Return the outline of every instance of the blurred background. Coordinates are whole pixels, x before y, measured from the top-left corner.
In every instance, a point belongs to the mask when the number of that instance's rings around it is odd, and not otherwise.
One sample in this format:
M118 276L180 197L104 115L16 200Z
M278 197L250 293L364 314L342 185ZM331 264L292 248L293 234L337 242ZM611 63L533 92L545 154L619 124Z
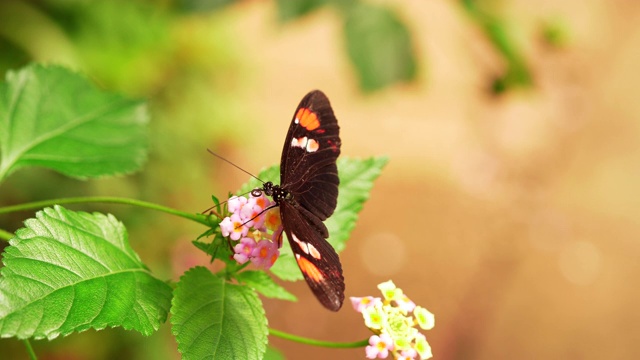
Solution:
M436 359L631 359L640 354L640 290L636 287L640 274L640 189L640 102L637 98L640 79L640 2L632 0L555 1L487 0L483 1L295 0L257 1L216 0L98 1L82 0L0 1L0 72L17 69L32 61L61 63L83 72L103 88L150 101L150 160L142 172L128 177L80 182L42 169L23 169L1 184L0 205L68 196L95 195L127 196L198 213L211 205L210 194L223 198L247 180L247 176L206 153L208 147L254 173L279 161L282 143L295 107L306 92L317 87L328 95L341 125L342 155L352 157L389 156L390 162L377 182L342 256L348 296L378 295L377 284L392 278L415 302L436 314L436 328L426 333ZM111 212L127 225L132 245L158 277L177 279L187 268L208 263L189 242L205 229L178 218L124 206L91 204L71 209ZM32 342L40 359L179 359L168 322L150 338L120 329L93 330L52 341ZM298 303L264 300L270 327L304 336L332 341L357 341L371 335L348 304L336 314L323 310L304 283L284 284L300 298ZM364 358L364 349L336 350L309 347L271 337L269 342L289 359ZM23 344L15 339L1 339L0 359L27 359ZM0 217L1 228L14 232L33 211Z

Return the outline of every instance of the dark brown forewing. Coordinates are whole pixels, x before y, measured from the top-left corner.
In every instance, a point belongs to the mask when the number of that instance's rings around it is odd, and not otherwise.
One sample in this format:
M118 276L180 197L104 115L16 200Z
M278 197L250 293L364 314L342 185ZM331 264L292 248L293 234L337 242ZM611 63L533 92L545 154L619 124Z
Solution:
M305 260L298 260L298 264L308 285L316 297L325 308L337 312L343 305L345 285L340 261L336 252L323 236L326 231L322 222L308 218L311 214L294 203L285 202L280 204L280 208L283 225L293 253ZM325 230L317 228L319 223ZM308 251L313 248L317 251Z
M296 202L308 210L323 221L332 214L335 209L337 202L339 180L337 170L336 161L340 153L339 127L328 99L325 94L317 89L308 93L302 100L296 109L285 140L281 161L281 186L291 193ZM308 109L315 114L319 122L319 126L311 130L296 122L296 116L302 108ZM291 145L294 139L305 138L317 141L319 147L316 151L310 152L305 149Z

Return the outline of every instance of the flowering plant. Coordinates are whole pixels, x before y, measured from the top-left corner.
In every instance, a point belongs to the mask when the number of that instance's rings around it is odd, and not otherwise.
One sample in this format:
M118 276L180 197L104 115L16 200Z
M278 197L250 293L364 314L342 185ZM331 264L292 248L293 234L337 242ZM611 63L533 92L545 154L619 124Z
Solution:
M274 264L280 254L279 250L283 228L281 223L279 210L262 192L258 197L251 194L249 198L242 196L231 196L227 203L228 210L231 214L223 219L220 223L220 229L223 236L237 242L233 247L234 254L233 258L240 264L244 264L249 261L258 267L267 270Z
M350 297L354 310L362 314L366 325L374 334L369 339L369 344L366 348L366 357L370 359L379 358L387 358L390 354L396 359L428 359L432 357L431 348L424 335L419 332L416 326L424 330L431 330L435 324L434 315L425 308L418 306L405 295L402 289L396 287L392 280L377 285L384 297Z
M39 210L14 232L0 228L0 238L9 242L4 247L0 272L0 337L23 339L31 359L36 358L28 339L54 339L90 329L101 330L112 326L151 335L170 319L171 331L183 359L218 358L259 359L265 357L270 334L303 343L331 347L365 347L370 341L339 343L305 339L269 328L261 297L293 301L295 297L274 281L266 271L282 280L297 280L303 278L288 245L278 248L281 230L278 209L268 209L273 204L263 196L233 197L225 205L214 199L216 216L183 211L153 203L127 198L96 196L52 199L0 207L0 214ZM146 124L148 116L142 103L102 91L77 74L61 67L35 65L7 75L6 81L0 84L0 98L11 101L11 111L0 112L7 126L0 139L3 159L0 181L15 171L28 166L45 166L72 177L89 178L128 173L138 169L146 155ZM66 209L63 204L115 203L156 211L201 225L207 230L193 243L213 260L222 260L225 266L196 266L186 271L177 279L166 279L153 272L129 243L139 241L139 234L129 234L124 224L111 214L91 213ZM385 158L358 160L342 158L338 162L340 177L340 198L333 217L326 221L332 246L339 252L344 248L370 190L386 162ZM264 179L278 179L279 167L274 166L258 175ZM247 193L260 185L253 181L237 193ZM377 335L383 340L395 334L381 329ZM77 161L83 154L99 161ZM69 118L79 121L69 127ZM270 356L278 352L269 347Z

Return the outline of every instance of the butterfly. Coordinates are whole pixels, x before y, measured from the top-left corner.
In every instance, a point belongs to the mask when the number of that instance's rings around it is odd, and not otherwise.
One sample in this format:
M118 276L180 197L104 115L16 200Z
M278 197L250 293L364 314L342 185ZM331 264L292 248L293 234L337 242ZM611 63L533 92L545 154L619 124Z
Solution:
M323 221L332 215L337 205L339 180L336 161L340 153L341 143L338 124L327 96L318 89L310 92L302 99L295 112L286 136L281 158L280 171L280 186L267 181L262 188L252 190L255 196L262 192L273 199L280 212L283 228L286 234L298 265L308 285L316 297L325 308L337 312L343 304L345 287L342 269L338 255L327 240L329 233Z

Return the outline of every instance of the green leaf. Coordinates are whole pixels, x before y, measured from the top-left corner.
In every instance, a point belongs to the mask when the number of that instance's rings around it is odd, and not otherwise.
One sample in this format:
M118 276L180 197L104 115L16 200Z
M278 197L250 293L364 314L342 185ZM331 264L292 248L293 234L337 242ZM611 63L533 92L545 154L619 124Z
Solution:
M264 357L263 360L284 360L286 359L282 353L277 349L272 346L268 346Z
M276 0L278 15L279 20L283 23L289 21L294 20L308 14L326 4L328 0Z
M147 336L157 329L166 319L170 304L171 288L165 283L153 277L130 246L125 228L114 216L95 213L73 212L58 206L39 211L34 218L25 221L26 228L19 229L3 254L4 267L0 273L0 333L1 337L36 338L52 338L93 328L98 330L117 326L138 331Z
M338 159L338 171L340 179L338 205L333 215L324 222L330 233L329 241L338 253L343 250L357 219L358 215L368 197L374 181L379 175L387 161L385 157L362 160L343 158ZM289 246L283 246L280 250L280 257L271 269L272 273L284 280L293 281L303 279L302 275L295 261ZM258 177L266 181L277 181L279 170L277 166L273 166L259 173ZM240 194L262 185L259 181L252 179L241 187Z
M60 66L33 65L16 72L8 72L4 83L0 83L0 181L19 168L27 166L43 166L73 177L82 178L95 177L128 173L138 170L146 158L146 125L148 117L145 105L139 101L129 100L117 95L101 91L83 77Z
M380 157L376 158L372 157L364 160L342 158L338 162L341 183L339 189L338 205L333 215L324 222L331 234L329 240L339 254L345 247L346 242L349 238L351 232L355 226L359 213L368 199L374 182L379 176L382 170L388 161L387 157Z
M280 249L280 255L278 259L275 264L271 267L270 271L279 278L283 280L290 281L295 281L302 280L303 276L296 262L291 250L289 246L285 245Z
M246 284L253 289L268 298L273 298L291 301L297 301L296 297L274 281L269 275L262 271L256 271L248 270L236 274L235 276L238 281Z
M267 322L261 302L255 292L245 286L233 285L202 267L195 267L184 274L177 285L172 303L171 314L172 332L176 337L178 348L184 359L259 359L265 354L268 333Z
M197 248L201 250L214 259L218 259L224 262L227 265L226 272L232 272L242 265L235 260L233 258L234 253L230 247L229 239L222 236L220 232L210 228L197 239L201 239L204 234L211 233L214 237L210 242L206 242L198 240L191 241Z
M409 30L404 23L395 12L388 8L376 5L362 3L349 8L346 14L344 29L348 54L357 72L361 89L365 91L373 91L398 82L407 82L415 79L417 66Z

